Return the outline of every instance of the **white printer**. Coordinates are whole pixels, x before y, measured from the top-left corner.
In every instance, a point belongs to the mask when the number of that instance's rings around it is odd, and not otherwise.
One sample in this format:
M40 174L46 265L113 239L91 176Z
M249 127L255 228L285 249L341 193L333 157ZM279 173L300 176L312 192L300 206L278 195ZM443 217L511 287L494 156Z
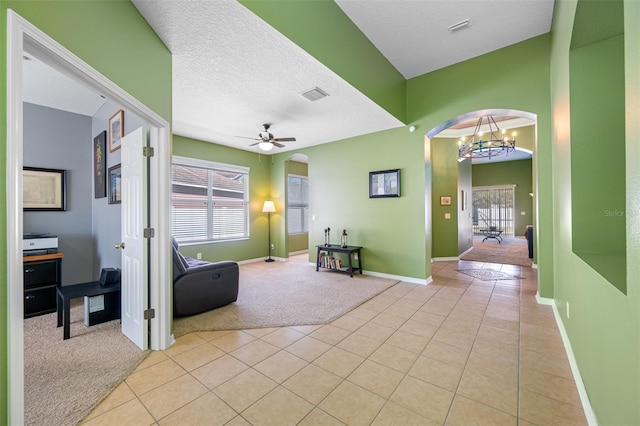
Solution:
M58 240L57 236L54 236L47 233L30 233L23 235L23 256L38 255L57 253L58 247Z

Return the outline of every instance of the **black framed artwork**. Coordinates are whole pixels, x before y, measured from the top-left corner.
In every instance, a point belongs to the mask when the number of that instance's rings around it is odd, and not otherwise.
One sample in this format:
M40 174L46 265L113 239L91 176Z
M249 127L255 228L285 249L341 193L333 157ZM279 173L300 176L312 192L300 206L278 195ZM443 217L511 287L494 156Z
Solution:
M102 198L106 197L106 146L107 132L103 131L95 137L93 141L94 169L94 199Z
M400 197L400 169L393 169L388 170L369 172L369 198Z
M23 211L66 211L66 170L52 169L29 167L23 167Z
M118 165L113 166L108 169L108 204L121 204L121 164L116 164Z

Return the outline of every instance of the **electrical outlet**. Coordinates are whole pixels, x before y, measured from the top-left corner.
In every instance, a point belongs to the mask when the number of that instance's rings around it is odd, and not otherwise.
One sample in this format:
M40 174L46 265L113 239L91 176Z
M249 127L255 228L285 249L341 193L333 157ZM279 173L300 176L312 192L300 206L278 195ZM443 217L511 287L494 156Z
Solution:
M202 258L202 253L200 252L199 251L196 255L196 259L201 260Z
M275 246L272 242L271 246L271 250L274 250L275 248Z
M570 306L568 300L566 303L566 311L567 319L570 319Z

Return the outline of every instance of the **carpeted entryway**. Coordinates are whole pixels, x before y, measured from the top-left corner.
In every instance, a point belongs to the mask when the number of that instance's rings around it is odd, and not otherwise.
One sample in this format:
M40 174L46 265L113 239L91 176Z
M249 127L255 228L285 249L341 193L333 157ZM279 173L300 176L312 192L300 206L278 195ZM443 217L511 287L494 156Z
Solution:
M460 257L460 260L474 261L488 263L507 264L525 266L532 266L532 260L528 256L528 247L526 238L522 237L505 237L500 244L494 239L488 239L483 242L484 236L474 236L473 249Z
M24 319L25 425L75 425L82 419L144 360L149 351L142 351L122 334L120 321L116 320L88 327L84 327L84 312L82 299L77 299L72 303L70 328L71 338L64 341L62 327L56 328L57 321L56 312L31 318Z
M375 277L356 273L352 279L347 273L325 270L315 271L315 266L310 264L306 254L291 257L287 262L259 262L240 265L240 283L238 300L233 304L198 315L174 319L174 333L176 337L195 331L239 329L300 325L325 324L339 317L398 282L397 280Z

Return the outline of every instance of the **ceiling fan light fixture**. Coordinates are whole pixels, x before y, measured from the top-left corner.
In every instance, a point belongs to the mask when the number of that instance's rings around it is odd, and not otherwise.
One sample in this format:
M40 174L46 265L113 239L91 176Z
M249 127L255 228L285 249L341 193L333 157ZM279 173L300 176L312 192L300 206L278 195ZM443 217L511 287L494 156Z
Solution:
M269 151L273 149L273 144L270 142L260 142L258 145L261 150L265 151Z
M329 96L327 92L317 87L314 87L314 88L301 93L300 94L303 98L311 102L314 102L325 97Z

